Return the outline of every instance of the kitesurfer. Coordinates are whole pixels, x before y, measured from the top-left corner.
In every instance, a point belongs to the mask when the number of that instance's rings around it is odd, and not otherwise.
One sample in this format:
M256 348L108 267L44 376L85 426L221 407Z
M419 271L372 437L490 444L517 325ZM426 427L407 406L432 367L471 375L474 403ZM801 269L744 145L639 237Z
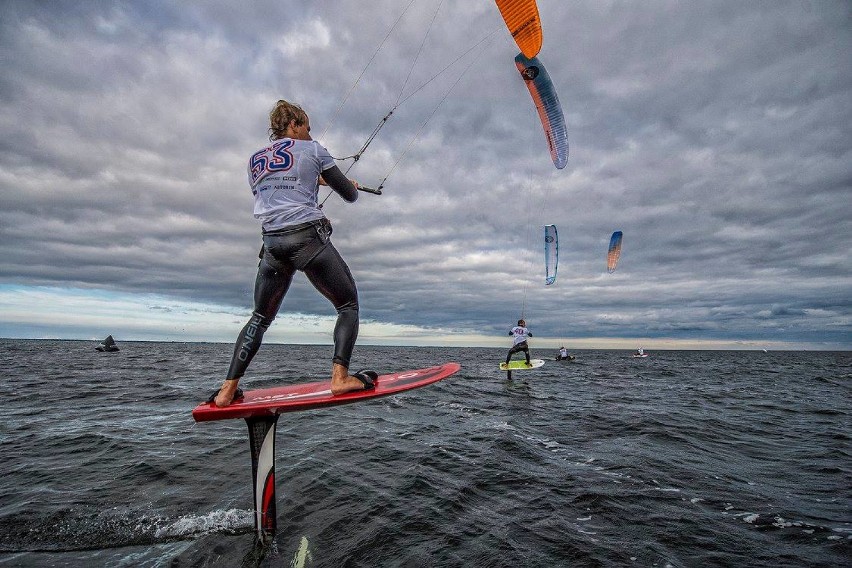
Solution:
M558 361L573 361L576 356L568 354L568 350L563 345L560 349L559 354L554 358Z
M532 335L526 327L526 323L524 319L519 319L516 326L511 329L508 334L513 337L513 345L507 354L506 359L506 365L508 366L513 354L520 352L524 352L526 359L526 366L531 366L529 347L527 341L528 338L532 338Z
M328 185L347 202L355 202L358 196L358 183L345 177L326 148L311 138L309 117L300 106L280 99L270 113L269 145L253 153L248 164L249 183L254 199L254 216L262 222L263 242L254 291L254 312L238 336L227 375L220 389L210 399L218 407L227 406L242 394L237 384L261 345L263 335L275 318L297 270L304 272L313 286L331 302L338 312L333 335L334 347L331 376L331 392L336 395L351 391L375 389L374 379L378 376L372 371L362 371L350 376L348 369L359 327L359 306L356 285L347 265L330 240L333 228L318 206L318 185Z

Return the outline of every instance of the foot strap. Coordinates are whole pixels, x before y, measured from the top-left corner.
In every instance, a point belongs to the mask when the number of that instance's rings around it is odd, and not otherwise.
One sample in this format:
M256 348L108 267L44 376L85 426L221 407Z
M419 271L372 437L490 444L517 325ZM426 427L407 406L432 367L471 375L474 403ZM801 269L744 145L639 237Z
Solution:
M242 388L237 388L231 402L234 402L240 399L244 398L244 394ZM206 402L211 403L215 402L215 399L221 390L222 389L218 389L213 392L209 397Z
M352 376L356 378L364 384L364 390L371 390L375 389L375 380L378 379L378 373L372 370L364 369L352 374Z

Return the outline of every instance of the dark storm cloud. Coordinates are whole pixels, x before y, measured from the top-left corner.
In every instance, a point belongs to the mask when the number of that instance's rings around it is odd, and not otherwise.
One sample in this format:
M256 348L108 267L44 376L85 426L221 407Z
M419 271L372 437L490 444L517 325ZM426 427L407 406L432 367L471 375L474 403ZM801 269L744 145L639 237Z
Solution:
M655 337L850 342L850 228L852 38L849 3L842 2L540 2L545 40L540 56L556 85L568 121L571 156L566 170L553 169L535 110L511 60L517 51L491 1L455 3L415 2L376 54L405 3L387 1L365 10L362 2L162 3L4 2L0 8L0 50L5 64L0 83L0 271L2 283L77 287L162 295L249 309L259 238L244 174L246 156L266 141L266 116L275 99L288 98L306 106L315 133L337 157L355 153L382 117L404 99L350 175L371 186L388 177L383 197L364 194L354 206L331 197L324 208L335 225L335 240L358 281L364 319L499 336L523 311L542 337ZM544 288L539 228L547 222L559 226L561 262L556 286ZM299 278L283 309L329 315L328 303ZM613 230L624 230L624 251L616 274L605 274L605 249ZM341 109L340 104L375 53L375 58ZM470 53L435 77L467 49Z

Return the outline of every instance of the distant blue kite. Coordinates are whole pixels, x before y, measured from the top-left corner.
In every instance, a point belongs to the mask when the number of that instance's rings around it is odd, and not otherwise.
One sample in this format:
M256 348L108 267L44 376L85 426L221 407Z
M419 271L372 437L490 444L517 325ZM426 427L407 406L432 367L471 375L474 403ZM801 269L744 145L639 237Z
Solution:
M555 283L556 279L558 263L558 238L556 226L552 224L544 226L544 245L545 257L546 279L545 284L550 285Z
M623 231L617 231L612 234L607 255L607 269L609 273L614 273L621 251Z

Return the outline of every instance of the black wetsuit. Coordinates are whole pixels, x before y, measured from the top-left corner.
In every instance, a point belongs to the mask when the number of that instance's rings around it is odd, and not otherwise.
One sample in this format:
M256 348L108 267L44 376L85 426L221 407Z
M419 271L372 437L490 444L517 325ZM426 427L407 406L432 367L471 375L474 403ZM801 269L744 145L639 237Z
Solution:
M227 377L231 379L242 377L261 344L263 335L276 316L297 269L303 271L315 288L333 304L337 312L337 320L334 331L334 361L348 368L359 327L359 309L356 285L347 265L330 241L331 224L325 218L264 233L262 250L254 290L254 313L238 336ZM357 200L357 190L337 167L333 166L322 174L327 184L349 202Z
M524 341L513 346L509 351L506 358L506 366L510 363L512 355L519 352L524 352L527 364L530 364L530 355L528 343Z

